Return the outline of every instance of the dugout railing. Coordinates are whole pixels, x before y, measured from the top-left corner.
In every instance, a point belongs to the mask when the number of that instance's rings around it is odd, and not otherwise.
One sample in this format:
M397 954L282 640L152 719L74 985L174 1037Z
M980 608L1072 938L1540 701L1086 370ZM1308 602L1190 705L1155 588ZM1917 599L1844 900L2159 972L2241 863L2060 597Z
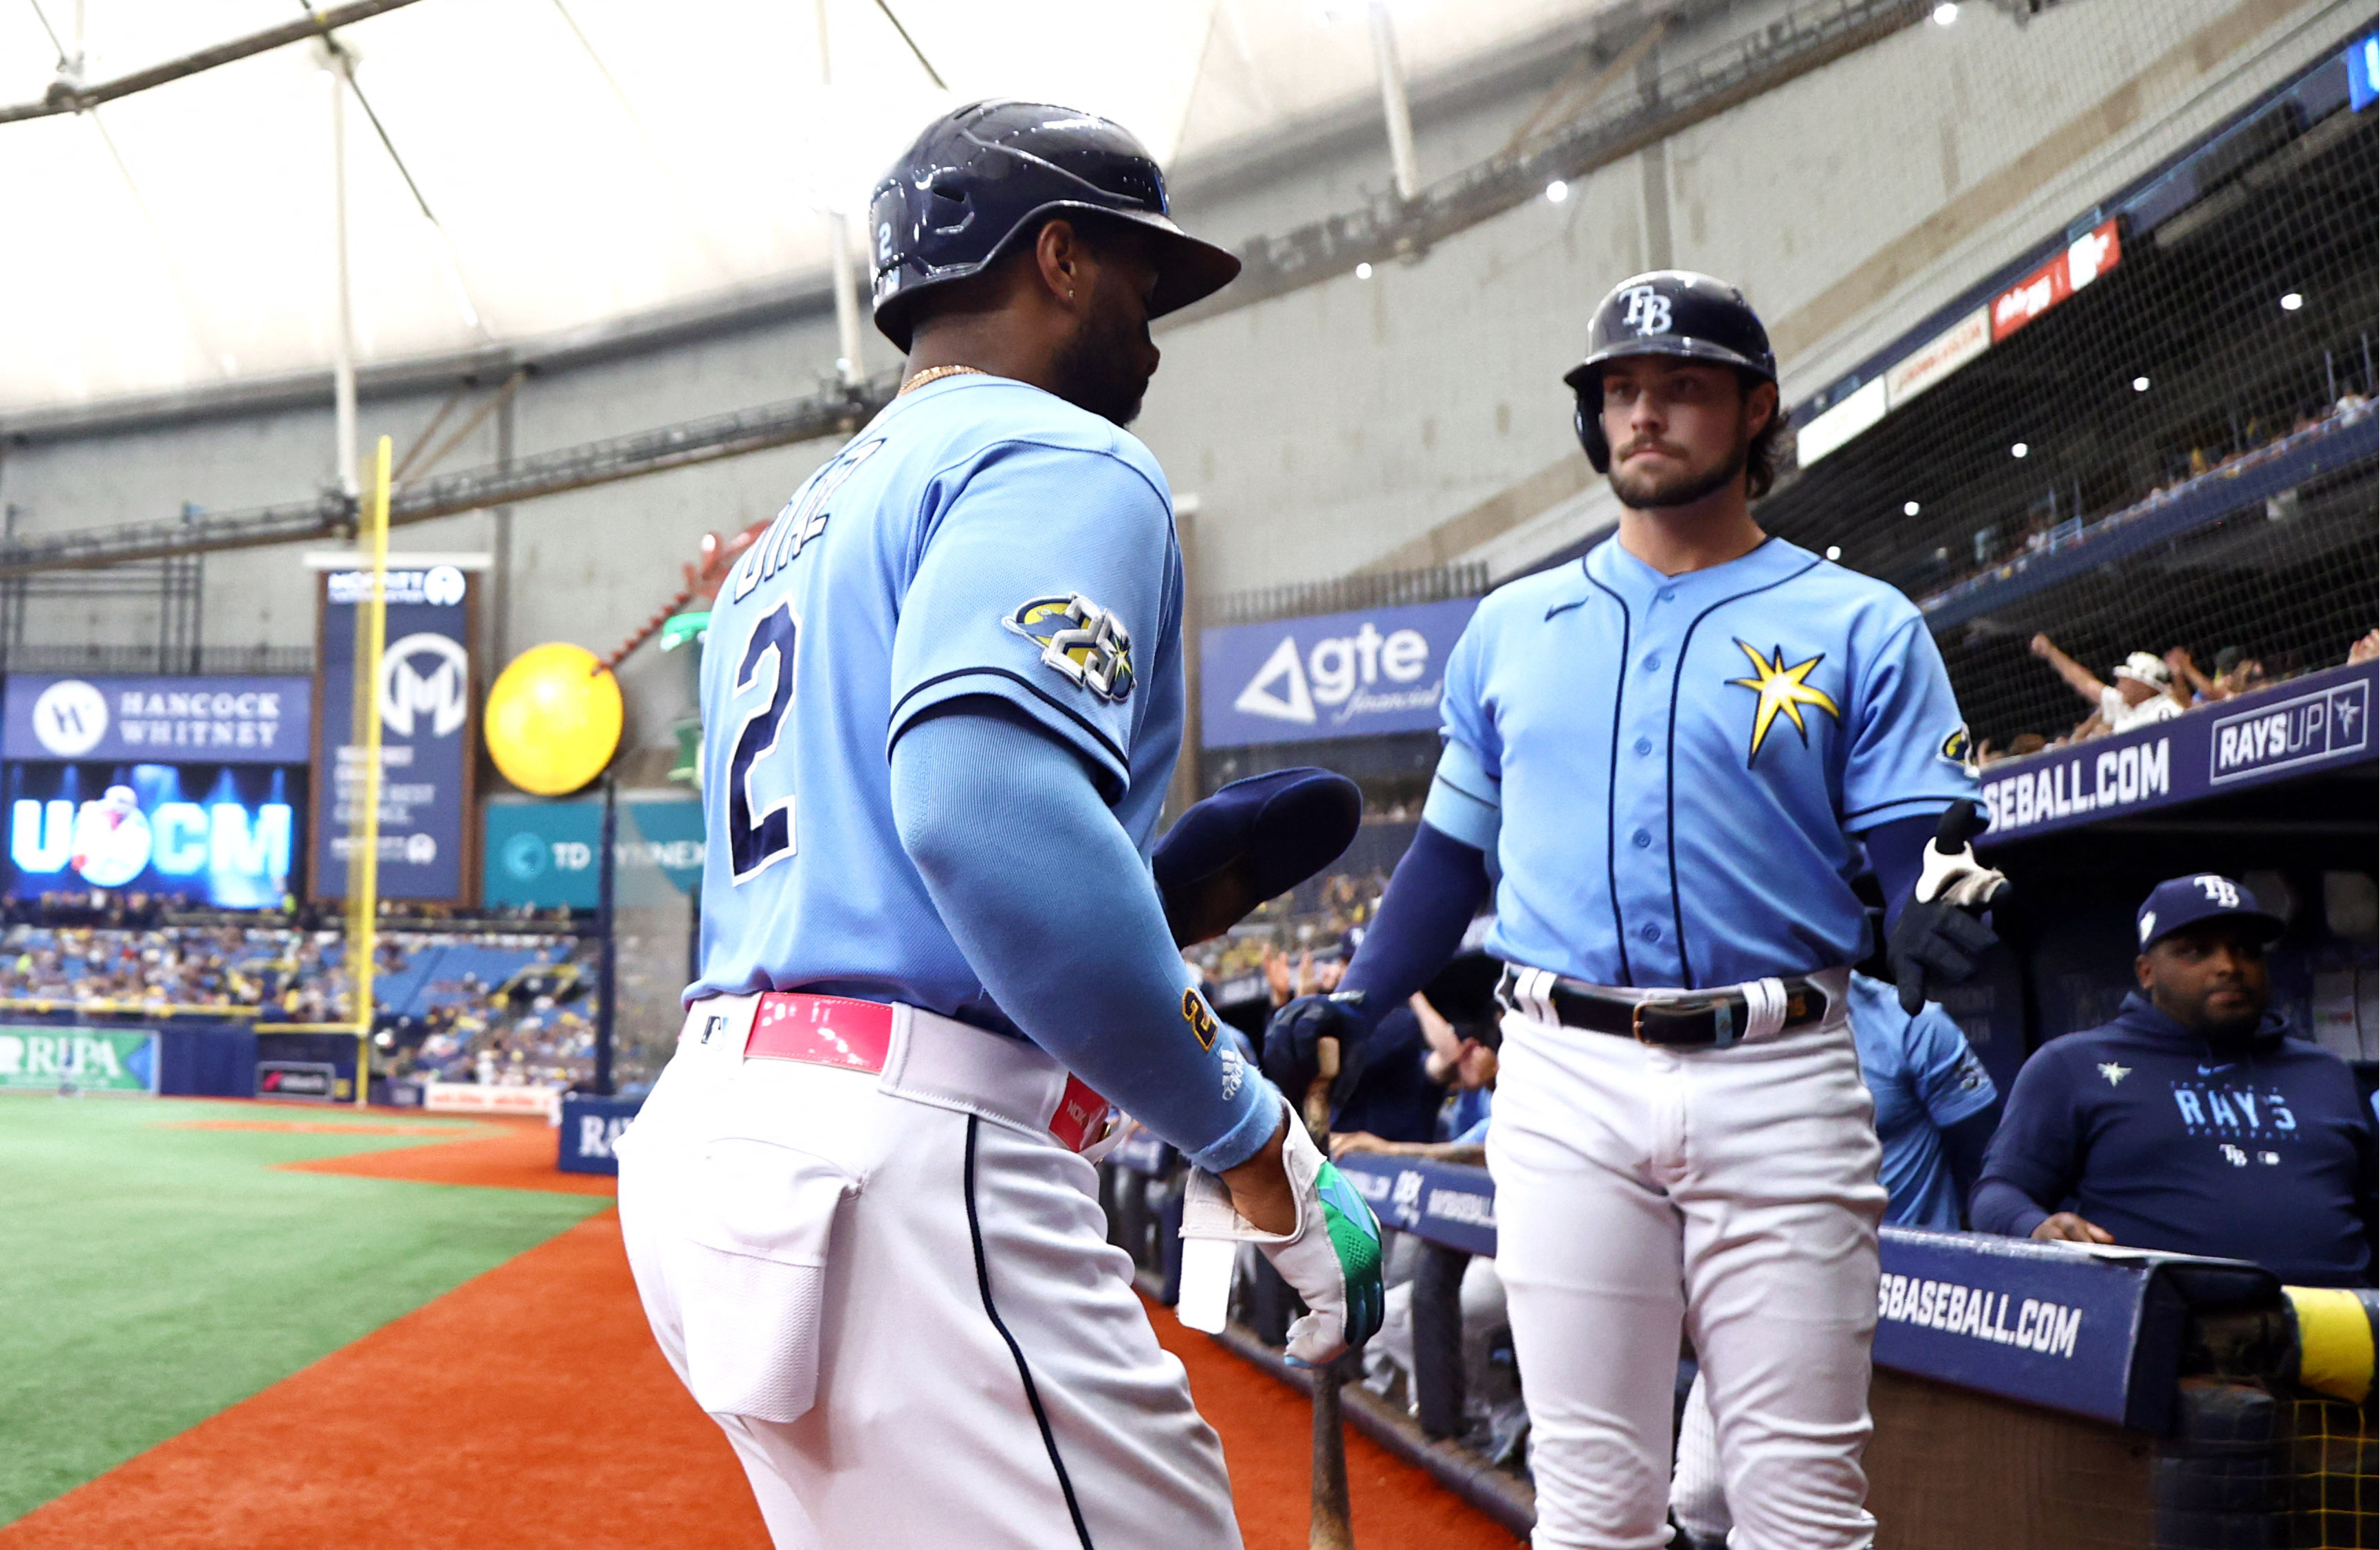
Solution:
M2380 1458L2374 1458L2374 1293L2284 1288L2268 1271L2241 1262L1884 1228L1869 1468L1872 1506L1899 1550L2324 1550L2380 1544ZM1412 1302L1411 1423L1403 1450L1485 1507L1526 1503L1526 1488L1481 1490L1487 1458L1449 1463L1467 1436L1459 1287L1469 1258L1495 1252L1494 1190L1484 1168L1354 1154L1341 1164L1389 1228L1419 1238ZM1116 1151L1101 1169L1113 1240L1133 1255L1150 1296L1170 1301L1178 1285L1181 1160L1144 1133ZM1227 1342L1272 1367L1293 1305L1276 1278L1250 1277ZM1349 1406L1350 1417L1379 1434L1381 1407Z

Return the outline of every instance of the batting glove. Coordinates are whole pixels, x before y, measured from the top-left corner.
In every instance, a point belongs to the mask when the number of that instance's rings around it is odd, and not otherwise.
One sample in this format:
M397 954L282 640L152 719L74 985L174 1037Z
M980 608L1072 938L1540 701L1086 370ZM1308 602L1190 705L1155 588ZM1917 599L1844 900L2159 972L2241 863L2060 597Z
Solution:
M1295 1103L1310 1092L1321 1074L1319 1045L1322 1039L1336 1039L1340 1056L1330 1096L1334 1105L1351 1093L1364 1068L1367 1039L1378 1019L1366 1007L1363 991L1298 996L1277 1010L1268 1024L1261 1051L1261 1064L1267 1077Z
M1283 1144L1283 1164L1300 1214L1296 1229L1286 1236L1264 1233L1238 1214L1221 1179L1203 1171L1192 1171L1187 1184L1181 1233L1184 1238L1214 1238L1255 1243L1310 1310L1288 1328L1287 1354L1293 1362L1324 1366L1378 1331L1383 1314L1382 1259L1379 1224L1370 1208L1336 1166L1325 1159L1304 1127L1292 1118Z
M1944 987L1963 982L1973 974L1983 953L1997 942L1997 936L1979 917L1988 908L2010 897L2010 885L2001 872L1984 866L1974 855L1971 839L1985 826L1974 802L1961 800L1945 812L1936 836L1924 848L1920 876L1888 938L1888 952L1902 1009L1913 1016Z

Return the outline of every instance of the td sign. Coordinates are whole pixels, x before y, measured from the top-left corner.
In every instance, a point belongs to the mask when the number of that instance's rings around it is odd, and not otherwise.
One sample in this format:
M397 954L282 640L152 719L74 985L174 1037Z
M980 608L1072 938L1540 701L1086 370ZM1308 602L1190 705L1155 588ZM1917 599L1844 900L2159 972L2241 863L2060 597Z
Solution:
M1477 605L1475 598L1206 629L1200 641L1202 743L1209 748L1437 730L1446 656Z

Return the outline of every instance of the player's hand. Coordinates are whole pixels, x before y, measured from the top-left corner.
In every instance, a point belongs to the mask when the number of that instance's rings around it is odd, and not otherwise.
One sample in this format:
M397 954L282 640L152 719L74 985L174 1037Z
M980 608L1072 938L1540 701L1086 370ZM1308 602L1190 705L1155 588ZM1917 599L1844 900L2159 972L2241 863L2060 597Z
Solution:
M1276 1141L1261 1155L1277 1163L1296 1209L1293 1229L1286 1233L1268 1233L1235 1209L1230 1193L1214 1176L1193 1171L1185 1196L1182 1233L1184 1238L1221 1238L1254 1242L1309 1309L1289 1327L1286 1353L1293 1362L1323 1366L1370 1337L1379 1328L1384 1304L1380 1229L1373 1212L1336 1166L1324 1158L1303 1126L1288 1116Z
M2109 1232L2074 1213L2060 1212L2048 1216L2032 1231L2032 1239L2045 1241L2062 1241L2111 1245L2116 1241Z
M1241 1166L1224 1171L1220 1177L1230 1194L1233 1210L1254 1228L1274 1236L1293 1233L1298 1222L1298 1207L1284 1165L1284 1131L1293 1122L1285 1114L1281 1124L1267 1145Z
M1913 1016L1943 989L1971 978L1983 953L1997 942L1997 936L1980 918L1983 911L2010 897L2010 885L2004 874L1979 862L1971 842L1985 824L1974 802L1961 800L1945 812L1935 837L1925 846L1919 880L1892 928L1887 949L1902 1010Z
M1259 1056L1265 1075L1286 1094L1308 1094L1324 1070L1323 1042L1335 1041L1339 1067L1329 1096L1334 1104L1350 1092L1363 1067L1365 1046L1378 1017L1366 1007L1364 994L1360 991L1302 995L1276 1010L1268 1025Z

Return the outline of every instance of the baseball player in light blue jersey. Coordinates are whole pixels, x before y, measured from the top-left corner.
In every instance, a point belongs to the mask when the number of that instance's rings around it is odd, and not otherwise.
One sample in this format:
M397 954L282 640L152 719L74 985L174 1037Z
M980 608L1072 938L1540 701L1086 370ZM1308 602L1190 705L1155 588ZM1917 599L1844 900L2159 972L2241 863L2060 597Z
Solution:
M1962 1202L1978 1178L1997 1116L1997 1088L1960 1027L1939 1005L1927 1003L1913 1016L1901 1008L1895 987L1855 971L1850 982L1851 1023L1863 1079L1874 1100L1880 1158L1878 1180L1887 1193L1882 1223L1942 1231L1960 1230ZM1731 1521L1725 1496L1706 1382L1698 1372L1682 1412L1671 1494L1671 1512L1694 1550L1723 1550Z
M1776 370L1761 323L1735 288L1704 275L1663 271L1625 282L1598 307L1573 386L1581 441L1623 506L1618 533L1578 562L1512 582L1485 599L1447 663L1443 752L1421 827L1336 995L1295 1001L1275 1015L1263 1056L1277 1080L1301 1080L1328 1039L1352 1041L1445 960L1498 870L1488 951L1504 959L1505 1043L1487 1156L1499 1190L1500 1261L1531 1423L1538 1547L1656 1550L1667 1544L1674 1360L1682 1321L1707 1376L1734 1544L1755 1550L1861 1550L1874 1542L1861 1464L1876 1283L1877 1141L1848 1023L1848 970L1872 946L1852 880L1866 855L1887 889L1898 993L1912 1011L1925 986L1968 973L1991 934L1973 914L2002 884L1962 842L1976 781L1944 667L1915 607L1893 589L1764 533L1749 514L1779 460Z
M778 1546L1237 1546L1221 1452L1131 1289L1129 1260L1107 1243L1092 1164L1119 1106L1221 1179L1232 1214L1307 1302L1292 1350L1320 1362L1378 1325L1378 1227L1268 1083L1230 1048L1178 953L1146 858L1183 721L1181 564L1164 476L1126 424L1158 361L1146 323L1228 282L1238 262L1172 226L1156 165L1114 124L1059 107L990 102L938 119L877 192L877 324L910 355L902 395L809 479L724 581L710 620L701 677L706 852L700 964L676 1054L620 1149L622 1227L644 1305L665 1356L734 1444Z

